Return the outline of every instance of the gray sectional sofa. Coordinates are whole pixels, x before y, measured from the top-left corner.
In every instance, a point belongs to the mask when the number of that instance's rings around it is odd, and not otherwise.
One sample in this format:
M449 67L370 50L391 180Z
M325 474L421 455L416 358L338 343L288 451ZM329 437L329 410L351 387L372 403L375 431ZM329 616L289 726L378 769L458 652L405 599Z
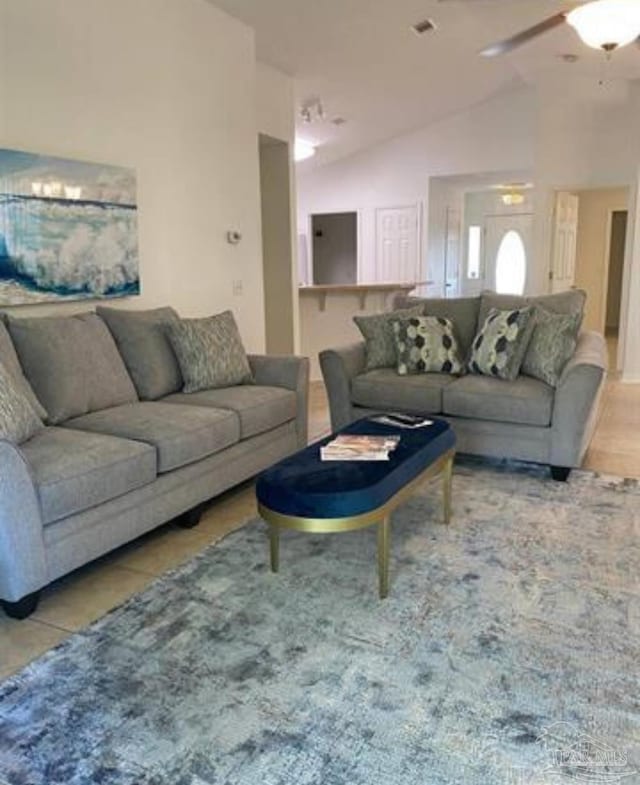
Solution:
M513 382L471 373L460 377L434 373L400 376L393 367L366 371L365 342L321 352L320 360L330 406L332 427L337 429L373 411L387 410L439 416L449 421L456 431L459 452L487 456L511 458L550 465L555 479L566 479L571 468L580 466L595 427L600 397L607 370L607 351L603 336L593 332L581 332L575 352L565 367L558 385L554 388L537 379L521 375ZM394 309L422 304L426 315L451 318L455 325L462 350L468 355L478 324L482 325L491 308L509 309L535 303L550 311L567 314L583 306L585 294L578 289L562 293L528 298L507 296L486 292L480 297L433 300L410 297L396 297Z
M54 580L173 518L187 526L196 524L203 503L307 444L308 359L295 357L248 356L255 383L182 394L180 370L164 332L164 324L178 317L171 308L140 312L98 308L99 314L35 319L9 316L0 321L0 362L16 374L25 373L22 382L44 407L46 425L27 441L18 445L0 439L0 599L8 614L22 619L35 609L39 590Z

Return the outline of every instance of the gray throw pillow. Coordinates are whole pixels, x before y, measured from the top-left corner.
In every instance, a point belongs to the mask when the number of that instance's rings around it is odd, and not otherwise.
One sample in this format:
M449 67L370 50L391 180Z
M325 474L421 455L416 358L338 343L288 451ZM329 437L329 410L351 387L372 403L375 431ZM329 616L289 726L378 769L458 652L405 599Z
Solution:
M37 415L20 385L16 381L4 364L0 363L0 439L5 439L17 445L29 439L44 427L40 419Z
M180 320L167 326L167 332L179 363L184 383L183 392L188 393L209 389L233 386L253 382L253 378L246 353L232 311L226 311L220 314L205 318Z
M142 311L135 311L97 306L97 313L106 323L114 338L141 400L156 400L181 390L183 383L179 365L166 331L167 325L177 322L180 316L170 307L166 307Z
M47 411L49 424L55 425L73 417L138 400L135 389L114 341L106 325L94 312L75 316L61 317L22 318L9 317L8 325L21 365L39 400Z
M365 341L366 367L367 371L379 368L396 367L396 346L393 322L397 320L417 316L422 316L425 308L421 305L406 309L366 316L354 316L353 320L359 329Z
M554 387L557 385L565 365L575 352L578 333L582 318L581 313L567 314L556 314L539 307L535 310L533 333L522 366L522 373L541 380Z
M533 312L531 306L513 310L504 310L492 309L473 343L468 369L473 373L491 376L505 380L514 380L518 376L531 336L534 325Z
M397 370L400 375L434 372L435 373L460 374L463 370L458 343L455 336L453 323L444 317L422 316L393 322L397 353Z
M8 372L12 375L16 383L20 389L28 399L37 416L42 420L46 420L47 414L43 406L38 400L29 383L24 375L12 341L8 331L3 321L0 321L0 361Z

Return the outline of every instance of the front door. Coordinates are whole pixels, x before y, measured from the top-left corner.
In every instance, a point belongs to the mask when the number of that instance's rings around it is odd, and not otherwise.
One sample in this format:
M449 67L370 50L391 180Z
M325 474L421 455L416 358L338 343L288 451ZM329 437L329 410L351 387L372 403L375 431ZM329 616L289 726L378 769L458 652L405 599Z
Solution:
M515 214L509 215L486 216L485 225L485 247L484 256L485 286L499 293L520 295L524 293L527 280L532 244L532 214Z

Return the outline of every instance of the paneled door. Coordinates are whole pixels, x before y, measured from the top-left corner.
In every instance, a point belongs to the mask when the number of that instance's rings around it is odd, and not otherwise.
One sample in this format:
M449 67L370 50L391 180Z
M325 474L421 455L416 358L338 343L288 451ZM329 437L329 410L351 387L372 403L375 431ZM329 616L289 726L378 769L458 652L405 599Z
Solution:
M579 198L574 194L567 192L557 192L555 200L552 245L552 256L550 274L550 288L552 292L564 291L574 286L578 222Z
M417 206L394 208L381 208L376 210L376 279L380 282L414 282L419 280L419 219Z

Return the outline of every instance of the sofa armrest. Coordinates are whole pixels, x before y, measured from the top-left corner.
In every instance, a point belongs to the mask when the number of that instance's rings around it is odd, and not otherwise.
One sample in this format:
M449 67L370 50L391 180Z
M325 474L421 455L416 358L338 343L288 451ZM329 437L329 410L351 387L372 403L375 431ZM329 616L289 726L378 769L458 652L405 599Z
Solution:
M0 599L15 602L46 585L48 581L42 521L38 496L30 469L19 448L7 441L0 439Z
M567 364L556 389L552 425L552 433L550 463L555 466L570 467L579 467L591 440L597 421L600 400L608 367L608 353L604 337L596 332L587 331L580 334L574 355Z
M319 358L329 402L332 428L335 431L345 426L354 419L351 401L351 384L354 378L365 370L366 358L364 341L335 349L329 349L320 353Z
M307 446L308 434L309 378L309 359L305 357L291 356L261 355L248 355L249 362L256 384L260 385L282 387L295 392L297 400L296 413L296 426L299 448Z

